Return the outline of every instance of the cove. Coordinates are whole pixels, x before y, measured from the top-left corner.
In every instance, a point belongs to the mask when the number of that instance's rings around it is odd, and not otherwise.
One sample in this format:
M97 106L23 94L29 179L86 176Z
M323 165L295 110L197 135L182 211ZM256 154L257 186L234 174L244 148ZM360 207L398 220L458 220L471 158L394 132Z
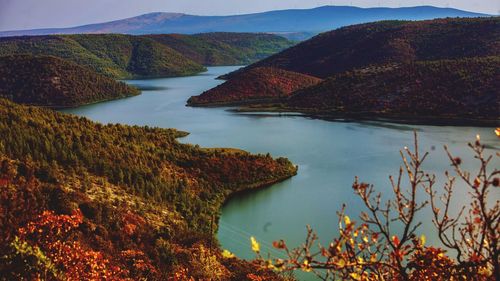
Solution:
M197 144L204 147L231 147L243 149L255 153L270 153L275 157L282 156L287 157L299 167L298 175L290 179L261 190L239 194L231 198L223 207L218 236L221 247L230 251L242 258L253 258L249 237L254 236L260 242L263 253L269 252L276 258L282 254L271 248L272 240L285 239L290 246L299 245L304 241L306 232L305 227L309 224L317 231L324 245L338 233L336 212L345 202L348 213L354 220L363 209L360 200L354 195L351 186L355 176L359 176L361 181L372 183L385 195L390 191L388 176L397 174L401 162L399 152L404 146L413 147L413 130L418 131L421 150L431 152L424 166L428 172L437 174L442 184L444 170L450 170L450 165L442 146L447 144L452 152L464 159L463 168L473 170L477 167L466 144L475 139L476 134L480 134L482 142L488 146L487 153L491 155L500 150L500 142L495 135L494 128L408 125L379 122L334 122L307 118L290 114L274 114L260 113L242 114L229 111L224 108L194 108L185 106L186 100L223 82L215 77L234 70L239 67L210 67L206 73L188 77L141 80L131 80L126 82L144 89L142 95L124 99L105 102L61 111L87 117L93 120L105 123L120 123L134 125L144 125L178 129L191 133L182 142ZM433 229L427 212L422 212L417 220L426 220L420 231L427 234L427 243L438 244L437 239L431 235ZM465 188L459 188L455 196L458 204L466 196ZM500 164L496 158L489 167L498 168ZM301 281L313 277L300 275ZM498 201L499 195L495 194L492 198Z

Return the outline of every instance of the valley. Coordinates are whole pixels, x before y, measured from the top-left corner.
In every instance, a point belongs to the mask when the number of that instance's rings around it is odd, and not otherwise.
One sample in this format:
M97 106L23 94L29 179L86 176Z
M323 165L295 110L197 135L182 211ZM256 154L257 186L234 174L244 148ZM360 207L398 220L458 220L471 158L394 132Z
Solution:
M456 9L425 6L399 8L331 6L218 16L214 11L215 2L207 6L207 15L157 12L106 22L64 28L0 31L0 233L0 280L155 280L178 281L213 280L285 281L348 280L473 280L490 281L500 276L498 220L500 216L500 152L500 17Z

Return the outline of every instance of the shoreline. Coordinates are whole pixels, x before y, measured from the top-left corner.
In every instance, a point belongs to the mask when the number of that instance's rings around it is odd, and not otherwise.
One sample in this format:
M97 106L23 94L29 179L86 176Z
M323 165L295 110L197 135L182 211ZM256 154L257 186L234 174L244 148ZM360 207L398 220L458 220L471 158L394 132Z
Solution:
M222 215L222 211L225 205L231 200L238 196L265 189L270 188L274 185L291 179L292 178L297 175L299 167L293 164L294 170L293 172L287 175L274 179L262 182L258 182L240 187L236 190L224 195L221 201L217 207L217 212L215 215L215 226L214 231L212 234L214 238L217 243L217 248L222 251L223 249L218 237L220 220ZM237 255L235 257L242 261L246 260Z
M268 106L258 106L260 105L249 106L252 101L240 103L223 103L201 104L194 105L188 104L185 106L194 107L216 108L219 107L233 107L225 110L238 114L253 113L283 113L289 116L297 116L336 122L354 122L363 121L386 122L401 124L416 125L443 126L454 126L458 127L465 126L490 127L496 127L500 126L500 119L479 119L455 116L431 116L425 117L421 116L394 114L385 114L369 112L354 112L350 113L321 111L313 111L305 109L295 108L288 108Z
M257 191L263 189L269 188L278 183L280 183L290 179L298 174L299 169L298 165L293 165L294 167L294 171L290 174L279 178L266 181L252 184L240 188L227 194L224 199L223 202L220 207L220 211L225 206L228 201L235 197L243 194L252 192Z

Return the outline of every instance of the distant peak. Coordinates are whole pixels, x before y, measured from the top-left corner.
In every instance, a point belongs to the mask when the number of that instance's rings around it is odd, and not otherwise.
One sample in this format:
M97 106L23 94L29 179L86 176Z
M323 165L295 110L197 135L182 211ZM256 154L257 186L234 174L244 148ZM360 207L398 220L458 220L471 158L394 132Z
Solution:
M160 12L153 12L134 17L128 19L132 19L148 20L153 21L159 21L177 18L184 16L186 14L180 13Z

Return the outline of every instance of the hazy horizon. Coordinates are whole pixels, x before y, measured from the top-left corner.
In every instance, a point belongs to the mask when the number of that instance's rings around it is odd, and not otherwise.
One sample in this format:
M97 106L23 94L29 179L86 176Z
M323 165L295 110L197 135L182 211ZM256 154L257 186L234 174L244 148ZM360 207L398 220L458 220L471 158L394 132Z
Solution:
M429 6L458 9L473 12L497 15L500 8L500 3L492 3L495 1L480 1L450 0L446 2L435 0L424 0L392 1L388 0L370 1L366 0L316 1L307 2L299 0L274 1L258 0L249 3L242 0L235 1L228 5L225 0L215 0L210 3L193 0L188 0L177 3L168 1L148 0L139 2L131 0L90 0L86 1L56 0L39 1L35 0L0 0L0 31L45 28L62 28L117 20L154 12L173 12L197 15L228 15L245 14L287 9L306 9L324 6L351 6L363 8L382 7L394 8L403 7ZM53 16L55 11L58 16Z

